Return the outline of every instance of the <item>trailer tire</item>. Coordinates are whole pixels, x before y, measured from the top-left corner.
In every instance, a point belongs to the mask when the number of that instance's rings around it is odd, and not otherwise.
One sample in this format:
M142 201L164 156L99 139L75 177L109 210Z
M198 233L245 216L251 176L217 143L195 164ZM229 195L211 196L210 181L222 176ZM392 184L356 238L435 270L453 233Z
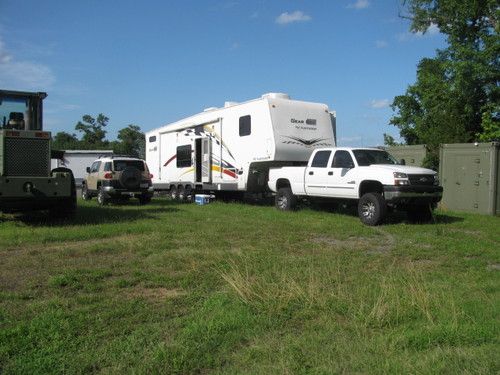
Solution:
M293 193L290 187L285 187L278 189L275 199L275 207L282 211L291 211L295 210L297 202L297 197Z
M387 210L387 206L386 202L384 198L381 194L377 193L365 193L360 199L358 203L358 215L362 223L366 224L364 225L375 226L381 224L385 218Z
M174 201L178 199L178 191L176 186L171 186L169 193L170 199Z
M100 206L103 206L108 204L109 202L109 198L108 198L106 193L102 187L100 187L97 194L97 201Z
M185 202L186 200L186 189L182 185L178 187L178 200L181 202Z

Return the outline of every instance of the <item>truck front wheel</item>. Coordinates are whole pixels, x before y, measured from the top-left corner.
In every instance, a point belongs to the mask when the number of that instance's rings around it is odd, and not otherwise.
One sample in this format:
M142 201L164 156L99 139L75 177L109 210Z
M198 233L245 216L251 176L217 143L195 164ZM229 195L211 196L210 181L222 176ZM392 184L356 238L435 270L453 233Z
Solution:
M387 205L384 198L381 194L377 193L365 193L360 199L358 205L358 215L362 223L367 225L374 226L378 225L383 222L385 218L387 209Z
M276 195L275 200L275 205L277 209L284 211L291 211L295 209L297 202L297 198L289 187L279 188Z

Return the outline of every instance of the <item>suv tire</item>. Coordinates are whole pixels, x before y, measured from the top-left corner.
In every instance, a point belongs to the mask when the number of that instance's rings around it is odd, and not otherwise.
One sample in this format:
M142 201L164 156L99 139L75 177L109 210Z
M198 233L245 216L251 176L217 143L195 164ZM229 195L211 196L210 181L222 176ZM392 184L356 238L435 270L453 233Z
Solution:
M84 201L88 201L91 200L92 196L88 190L88 188L86 184L84 184L82 185L81 196Z
M119 179L120 184L125 188L131 190L138 189L140 185L142 177L142 173L141 172L138 168L132 167L127 167L122 171L120 176Z
M98 191L97 197L97 201L100 206L103 206L108 204L109 200L106 193L102 187L100 187Z
M277 209L284 211L291 211L295 209L297 202L297 198L289 187L285 187L278 189L275 199L275 205Z
M387 205L384 198L381 194L377 193L365 193L360 199L358 203L358 215L362 223L371 226L375 226L381 224L385 218L387 210Z

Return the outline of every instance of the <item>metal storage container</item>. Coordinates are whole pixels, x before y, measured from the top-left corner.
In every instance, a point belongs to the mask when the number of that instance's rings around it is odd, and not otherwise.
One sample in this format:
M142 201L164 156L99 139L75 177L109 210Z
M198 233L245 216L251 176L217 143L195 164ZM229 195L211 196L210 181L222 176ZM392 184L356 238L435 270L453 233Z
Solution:
M426 145L403 145L399 146L389 146L384 149L398 160L404 159L406 165L415 166L420 167L427 153L427 149Z
M439 173L441 183L444 189L441 205L444 209L465 211L491 215L500 214L500 195L499 191L500 183L500 143L491 143L457 144L443 144L440 148L440 168Z

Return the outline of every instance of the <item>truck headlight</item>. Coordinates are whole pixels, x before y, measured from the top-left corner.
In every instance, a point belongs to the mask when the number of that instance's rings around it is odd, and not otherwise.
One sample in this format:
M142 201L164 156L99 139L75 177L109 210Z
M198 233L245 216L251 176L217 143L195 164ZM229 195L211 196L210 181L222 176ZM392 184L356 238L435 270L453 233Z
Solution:
M393 172L394 177L397 178L408 178L407 174L406 173L398 172Z
M436 173L436 175L434 175L434 185L439 185L439 177Z

